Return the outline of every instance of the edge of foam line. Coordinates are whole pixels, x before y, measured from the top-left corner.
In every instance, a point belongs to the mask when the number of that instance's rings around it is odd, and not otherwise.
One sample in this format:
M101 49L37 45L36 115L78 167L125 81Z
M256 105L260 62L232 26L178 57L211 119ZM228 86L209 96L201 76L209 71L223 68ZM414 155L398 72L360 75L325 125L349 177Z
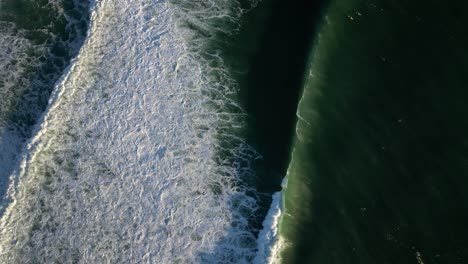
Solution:
M261 264L265 263L272 264L280 263L280 253L285 243L280 233L280 226L284 213L284 191L287 186L287 176L283 178L281 185L282 190L273 194L272 197L272 202L269 210L262 224L264 228L259 233L257 241L257 254L254 260L254 264Z
M57 107L60 103L60 97L64 92L65 87L61 84L65 82L69 77L71 72L76 66L76 61L78 61L82 53L81 48L86 45L89 40L92 33L92 24L94 23L96 16L96 0L89 0L90 18L88 25L88 29L83 43L77 55L71 59L69 64L64 70L61 77L56 82L52 91L46 108L41 115L32 129L31 137L25 142L16 161L15 169L9 177L9 186L4 196L0 202L0 229L3 229L9 214L16 203L16 199L14 197L17 190L19 179L24 175L30 161L34 160L37 150L40 137L47 131L48 118L51 111ZM0 243L0 250L2 247Z
M268 212L262 224L264 228L259 232L257 242L257 254L253 262L257 264L266 263L276 263L277 257L278 248L279 234L278 230L281 217L283 213L282 198L282 191L272 194L272 203Z

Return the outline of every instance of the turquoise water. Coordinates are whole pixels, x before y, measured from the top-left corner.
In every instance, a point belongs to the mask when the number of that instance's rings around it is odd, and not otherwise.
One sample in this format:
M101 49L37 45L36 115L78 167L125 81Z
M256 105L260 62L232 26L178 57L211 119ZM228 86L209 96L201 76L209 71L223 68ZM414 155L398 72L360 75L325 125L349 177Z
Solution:
M284 195L286 212L281 225L281 231L291 244L283 252L283 263L467 263L468 208L466 192L467 179L468 131L466 99L468 95L466 87L468 55L465 48L468 42L464 12L468 7L464 1L441 2L437 1L343 1L337 0L330 3L323 16L323 21L315 42L304 82L303 96L299 104L295 142L288 174L288 186Z

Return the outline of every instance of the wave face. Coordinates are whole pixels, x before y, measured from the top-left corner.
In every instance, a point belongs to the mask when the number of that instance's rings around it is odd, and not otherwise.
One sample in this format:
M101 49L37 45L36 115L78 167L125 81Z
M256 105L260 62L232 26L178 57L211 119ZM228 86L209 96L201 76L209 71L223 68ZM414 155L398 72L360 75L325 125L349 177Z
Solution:
M284 211L280 225L280 235L287 241L281 253L283 263L462 263L468 262L468 213L466 188L467 182L468 126L466 100L468 93L466 88L468 63L466 24L468 19L459 12L468 8L466 1L437 2L419 1L361 1L336 0L331 2L327 9L311 55L302 98L298 105L295 143L288 171L288 183L284 193Z
M248 219L257 209L254 191L242 181L250 174L249 161L257 155L239 136L243 128L244 114L236 102L236 85L223 65L223 60L211 40L231 34L237 30L240 18L249 4L221 0L208 2L174 1L118 1L103 0L93 3L90 27L86 41L72 65L56 86L36 133L29 143L17 176L18 182L11 187L8 194L12 201L1 220L0 262L11 263L50 262L107 263L249 263L255 258L256 243L253 229L249 227Z
M0 140L0 199L3 198L5 192L9 185L9 177L17 164L22 147L31 135L31 130L47 106L48 100L55 83L59 78L72 57L76 55L85 37L88 21L88 1L69 0L59 1L5 0L0 0L0 7ZM0 201L0 215L8 201Z

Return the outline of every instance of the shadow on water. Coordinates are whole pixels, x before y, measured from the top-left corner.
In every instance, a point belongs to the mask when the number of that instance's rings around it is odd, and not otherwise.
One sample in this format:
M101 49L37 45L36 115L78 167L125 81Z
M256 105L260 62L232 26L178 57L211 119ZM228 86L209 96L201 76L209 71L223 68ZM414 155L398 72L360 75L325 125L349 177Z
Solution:
M247 142L263 157L254 163L255 181L256 190L266 195L260 201L261 211L260 218L252 225L256 228L260 228L264 217L271 204L271 195L281 189L280 184L285 176L290 157L292 142L296 120L296 111L302 88L303 78L308 56L317 27L318 17L324 1L291 1L265 0L258 5L257 9L248 14L244 27L231 50L232 61L238 61L242 56L245 71L238 75L240 86L240 99L248 116Z
M319 13L322 7L323 1L295 1L263 0L245 15L240 32L231 39L224 41L229 43L225 49L224 59L240 86L239 100L247 115L247 129L246 134L247 144L253 147L263 158L251 161L253 172L244 184L255 187L261 197L255 197L259 204L259 210L249 215L245 216L248 220L252 233L256 236L262 227L262 223L270 206L273 193L279 191L289 162L296 117L297 106L302 87L303 78L308 56L317 25ZM225 237L221 238L219 243L212 253L206 252L199 255L203 260L216 259L216 253L231 250L233 246L241 249L256 247L256 241L251 239L243 241L234 241L237 245L232 245L232 240L239 236L232 228L227 228ZM225 259L226 263L237 262L233 259Z
M15 94L12 106L5 115L5 130L0 137L0 149L13 147L12 155L6 158L12 162L5 164L0 164L0 198L3 198L9 185L9 177L17 166L20 152L27 139L31 137L32 129L46 108L52 90L73 57L75 57L84 41L89 21L89 1L83 1L65 0L61 2L64 14L60 14L45 1L33 1L3 0L0 15L0 21L12 23L17 29L16 34L20 34L34 45L45 47L45 52L39 52L31 48L26 51L29 60L38 59L39 65L27 65L23 76L12 88L5 92ZM12 144L6 133L19 139L20 145ZM10 70L14 71L17 68L13 65Z

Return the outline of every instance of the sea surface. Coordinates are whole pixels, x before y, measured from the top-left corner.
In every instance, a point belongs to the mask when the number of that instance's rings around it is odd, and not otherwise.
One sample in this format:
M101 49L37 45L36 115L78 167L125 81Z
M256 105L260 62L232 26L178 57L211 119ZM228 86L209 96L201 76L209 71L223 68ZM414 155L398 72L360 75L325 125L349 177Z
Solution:
M280 232L286 241L282 255L284 263L468 263L468 208L466 187L468 182L468 121L467 88L468 54L465 48L468 43L467 18L464 14L468 7L466 1L390 1L338 0L330 2L323 12L323 18L313 45L304 80L303 91L298 108L295 141L287 175L287 187L283 194L285 210L281 221Z
M468 29L467 4L462 1L342 0L310 1L250 0L0 0L0 263L327 263L415 263L468 263L468 207L466 190L468 170L468 116L466 80L468 75Z

